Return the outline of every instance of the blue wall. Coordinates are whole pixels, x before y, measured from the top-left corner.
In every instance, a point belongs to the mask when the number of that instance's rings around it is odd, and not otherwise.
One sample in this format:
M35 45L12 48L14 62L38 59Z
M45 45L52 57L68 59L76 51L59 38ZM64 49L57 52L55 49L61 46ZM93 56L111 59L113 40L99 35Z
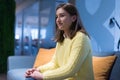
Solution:
M91 37L91 40L94 53L95 52L113 52L114 50L114 36L110 31L108 28L109 28L109 20L115 8L115 0L76 0L76 5L78 9L84 25Z

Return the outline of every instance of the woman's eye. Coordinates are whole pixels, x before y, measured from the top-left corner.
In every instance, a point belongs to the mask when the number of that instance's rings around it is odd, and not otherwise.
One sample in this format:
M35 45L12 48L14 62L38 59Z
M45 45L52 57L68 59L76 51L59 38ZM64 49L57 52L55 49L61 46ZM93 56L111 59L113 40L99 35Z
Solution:
M60 17L64 17L63 13L61 16L60 14Z
M57 18L55 19L60 18L61 18L65 16L64 14L61 14L55 17Z

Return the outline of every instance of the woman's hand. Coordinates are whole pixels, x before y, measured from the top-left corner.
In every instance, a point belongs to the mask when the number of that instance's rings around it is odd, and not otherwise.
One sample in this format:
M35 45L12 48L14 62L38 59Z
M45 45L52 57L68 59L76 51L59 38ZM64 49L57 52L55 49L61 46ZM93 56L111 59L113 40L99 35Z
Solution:
M37 69L33 68L30 68L32 69L28 69L25 73L25 77L27 78L31 76L30 75Z
M39 80L43 80L43 75L37 70L33 72L30 76L35 79Z
M43 76L40 72L40 71L35 68L31 68L33 69L28 69L25 74L25 76L26 78L31 77L38 80L43 80Z

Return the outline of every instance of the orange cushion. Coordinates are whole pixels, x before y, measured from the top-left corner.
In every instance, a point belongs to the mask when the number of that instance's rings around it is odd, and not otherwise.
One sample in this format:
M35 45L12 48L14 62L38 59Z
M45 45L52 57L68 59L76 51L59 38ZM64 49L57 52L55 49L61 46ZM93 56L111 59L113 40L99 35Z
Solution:
M110 72L112 68L112 66L116 58L116 56L111 56L101 57L97 57L93 56L93 68L94 72L95 80L108 80Z
M49 49L40 48L35 60L34 65L33 67L37 67L47 63L50 61L55 51L55 48Z

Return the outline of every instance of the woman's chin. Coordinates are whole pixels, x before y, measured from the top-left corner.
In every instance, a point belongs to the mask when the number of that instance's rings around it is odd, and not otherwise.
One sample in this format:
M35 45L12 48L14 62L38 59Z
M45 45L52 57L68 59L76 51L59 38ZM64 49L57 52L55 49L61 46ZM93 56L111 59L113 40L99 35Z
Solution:
M59 30L63 30L63 28L61 27L59 27Z

